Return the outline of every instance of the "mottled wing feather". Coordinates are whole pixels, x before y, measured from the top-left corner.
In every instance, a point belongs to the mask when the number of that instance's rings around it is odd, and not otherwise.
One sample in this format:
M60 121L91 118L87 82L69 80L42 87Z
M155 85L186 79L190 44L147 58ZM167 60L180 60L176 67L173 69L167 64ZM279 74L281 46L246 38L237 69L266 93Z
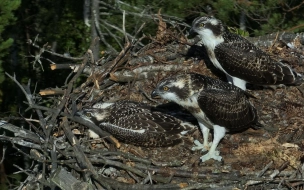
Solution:
M184 140L177 135L168 136L166 133L155 133L148 131L146 131L143 133L134 132L133 130L129 130L125 128L117 128L118 126L112 123L101 123L99 126L110 133L118 139L126 143L130 143L136 145L149 147L168 146L172 145L177 144L183 141Z
M231 75L256 84L290 84L295 82L295 76L293 71L286 65L274 60L267 54L252 44L244 42L231 42L225 43L225 42L220 44L216 47L214 51L217 59L222 66L225 71Z
M144 129L149 131L150 132L161 133L165 133L170 134L171 131L173 134L177 134L180 130L180 132L184 130L181 126L177 119L170 116L169 115L158 112L139 112L141 113L136 113L131 115L127 115L123 117L116 117L114 114L109 121L109 122L127 129L137 130L141 130Z
M198 99L198 103L200 107L212 123L222 126L224 126L230 131L236 131L245 129L249 127L253 124L257 122L257 114L255 109L248 100L244 94L236 91L231 90L215 89L206 89L200 93Z
M223 35L224 41L226 43L232 42L235 43L239 42L242 43L250 43L247 39L235 33L231 32L229 32L227 28L226 29ZM256 47L256 46L252 48L254 48L259 49Z
M177 144L183 140L180 136L179 131L184 131L180 124L176 119L170 118L171 116L166 115L161 113L156 113L140 112L132 115L128 115L121 117L109 120L107 124L103 123L99 126L103 129L114 135L117 138L125 142L130 143L137 145L144 146L167 146Z
M187 126L181 124L181 121L169 115L160 112L154 111L154 107L141 103L129 101L119 101L103 109L94 108L85 110L87 111L95 113L95 116L90 119L102 129L108 132L118 139L124 142L133 144L135 145L151 147L168 146L174 145L179 143L183 141L180 132L191 130L191 126L187 125Z
M151 110L152 107L148 105L140 103L129 101L118 101L110 107L107 109L111 110L112 114L112 115L116 115L118 117L123 117L127 115L131 115L136 113L145 112L149 110Z

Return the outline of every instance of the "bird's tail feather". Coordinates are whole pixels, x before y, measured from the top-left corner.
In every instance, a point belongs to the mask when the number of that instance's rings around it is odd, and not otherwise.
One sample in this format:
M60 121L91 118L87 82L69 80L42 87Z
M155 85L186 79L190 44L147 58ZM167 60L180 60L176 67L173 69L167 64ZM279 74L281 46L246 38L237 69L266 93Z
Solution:
M303 83L304 82L304 78L303 75L298 73L292 69L289 65L285 64L285 62L284 61L280 61L278 65L277 64L274 73L277 76L276 81L277 84L291 84L298 85Z
M300 85L304 83L304 76L303 75L299 73L295 73L296 75L295 85Z
M259 129L264 128L264 125L260 124L262 123L256 122L255 124L250 127L256 130Z

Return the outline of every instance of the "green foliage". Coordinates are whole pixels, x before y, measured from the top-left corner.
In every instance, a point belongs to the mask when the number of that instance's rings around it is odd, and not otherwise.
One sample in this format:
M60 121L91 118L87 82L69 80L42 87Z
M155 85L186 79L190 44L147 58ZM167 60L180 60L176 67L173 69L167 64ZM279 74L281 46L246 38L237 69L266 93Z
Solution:
M21 2L21 0L1 0L0 3L0 34L4 34L3 33L5 29L8 25L13 24L16 19L13 12L15 10L20 6ZM5 36L0 36L0 79L0 83L3 82L4 79L3 74L3 70L1 65L3 61L2 60L3 57L8 54L8 49L12 44L14 39L8 38Z
M69 52L73 56L81 56L86 49L90 41L90 29L84 25L82 12L83 14L82 6L83 2L78 0L76 4L73 0L62 1L44 0L43 2L36 0L36 3L32 3L32 0L24 0L24 9L28 8L32 11L28 13L30 19L26 20L27 25L31 25L34 26L31 35L32 41L35 35L39 34L40 41L44 43L47 42L51 45L52 42L56 42L56 52L60 53Z
M247 37L249 36L249 32L247 31L245 31L241 29L234 27L228 27L228 30L233 33L235 33L242 36Z
M288 30L292 32L300 32L304 31L304 4L302 0L295 0L291 1L287 0L267 0L263 1L257 0L210 0L200 1L196 0L188 1L177 1L171 0L163 1L151 0L153 1L135 0L128 0L127 2L137 7L144 6L148 7L155 13L161 8L163 14L171 15L176 17L183 18L191 24L192 21L195 17L205 15L213 15L221 20L229 26L235 27L239 27L240 23L240 14L246 14L246 25L247 29L251 35L261 35L278 31ZM212 8L208 13L207 6L211 6Z
M216 10L218 11L216 15L216 17L221 19L222 21L226 23L229 22L231 16L236 15L238 15L240 12L240 10L235 7L235 0L219 0L211 3Z
M0 84L3 83L4 79L4 70L2 65L3 63L3 59L7 54L8 56L9 49L13 43L13 39L4 34L6 27L14 23L16 19L13 12L15 10L20 6L21 2L21 0L1 0L0 3ZM2 97L3 93L2 89L0 89L0 103L2 103Z
M284 0L276 1L278 0L264 0L266 1L254 0L250 1L246 0L239 1L235 0L219 0L211 3L216 12L215 16L224 21L227 25L234 26L238 26L239 24L240 14L243 12L246 16L246 24L249 31L256 35L261 35L278 31L288 30L294 32L299 32L304 31L304 13L304 5L302 0L296 0L292 1Z

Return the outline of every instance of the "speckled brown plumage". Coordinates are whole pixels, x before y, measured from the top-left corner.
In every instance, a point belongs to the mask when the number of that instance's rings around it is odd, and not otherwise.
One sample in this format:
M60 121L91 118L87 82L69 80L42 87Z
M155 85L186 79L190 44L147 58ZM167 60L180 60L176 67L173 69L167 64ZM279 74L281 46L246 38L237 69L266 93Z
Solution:
M299 84L304 82L303 77L291 69L291 67L282 61L273 59L272 57L238 34L230 33L226 26L223 25L221 21L213 17L198 17L193 22L191 31L197 33L201 40L198 45L203 45L206 47L210 59L215 66L226 74L229 81L243 89L246 89L245 84L248 82L253 84L264 85L287 84Z
M170 91L176 95L178 99L176 102L190 111L194 115L200 111L204 112L207 121L212 125L216 124L217 125L223 126L229 131L236 131L246 129L250 127L260 126L256 110L250 102L248 98L250 94L231 84L199 74L193 73L189 74L186 74L174 76L163 80L158 86L155 91L158 93L166 93L161 88L165 86L169 87ZM192 95L197 101L197 105L191 104L187 105L187 101ZM183 83L183 87L182 88L177 85Z
M160 82L150 96L154 97L159 96L167 100L172 101L180 105L189 111L197 119L204 136L204 144L196 143L197 147L194 147L194 150L199 149L208 150L209 145L208 140L209 129L214 129L214 139L208 153L201 157L202 162L212 158L216 160L221 160L221 156L219 156L219 152L214 150L227 131L239 131L244 130L250 127L259 128L263 126L258 121L257 111L248 99L250 94L231 84L199 74L192 73L190 74L182 74L167 78Z
M177 144L183 141L182 135L190 130L194 129L194 127L191 123L184 122L170 115L158 111L153 107L143 103L128 101L120 101L113 103L97 103L91 108L85 108L76 114L80 115L83 118L91 122L108 132L121 141L132 144L147 147L152 147L169 146Z
M271 58L268 54L258 48L248 41L243 41L239 42L225 42L218 45L214 50L217 59L225 70L227 72L231 75L243 79L249 83L265 85L278 84L292 84L297 83L299 79L294 71L291 70L290 66L283 63L275 60ZM227 37L225 36L232 36L230 35L223 35L225 40Z

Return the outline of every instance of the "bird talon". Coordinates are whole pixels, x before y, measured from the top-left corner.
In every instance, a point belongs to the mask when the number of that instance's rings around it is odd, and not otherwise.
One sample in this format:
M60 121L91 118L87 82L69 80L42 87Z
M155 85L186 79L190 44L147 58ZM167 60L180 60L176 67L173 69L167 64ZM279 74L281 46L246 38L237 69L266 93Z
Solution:
M219 151L215 151L212 153L208 152L208 153L200 157L201 161L204 162L210 159L215 159L213 160L221 161L222 159L221 155L220 157L219 155Z
M212 142L211 142L207 145L205 145L201 143L197 140L194 140L194 144L197 146L193 146L191 150L194 151L196 150L207 151L209 150L211 145L212 145Z

